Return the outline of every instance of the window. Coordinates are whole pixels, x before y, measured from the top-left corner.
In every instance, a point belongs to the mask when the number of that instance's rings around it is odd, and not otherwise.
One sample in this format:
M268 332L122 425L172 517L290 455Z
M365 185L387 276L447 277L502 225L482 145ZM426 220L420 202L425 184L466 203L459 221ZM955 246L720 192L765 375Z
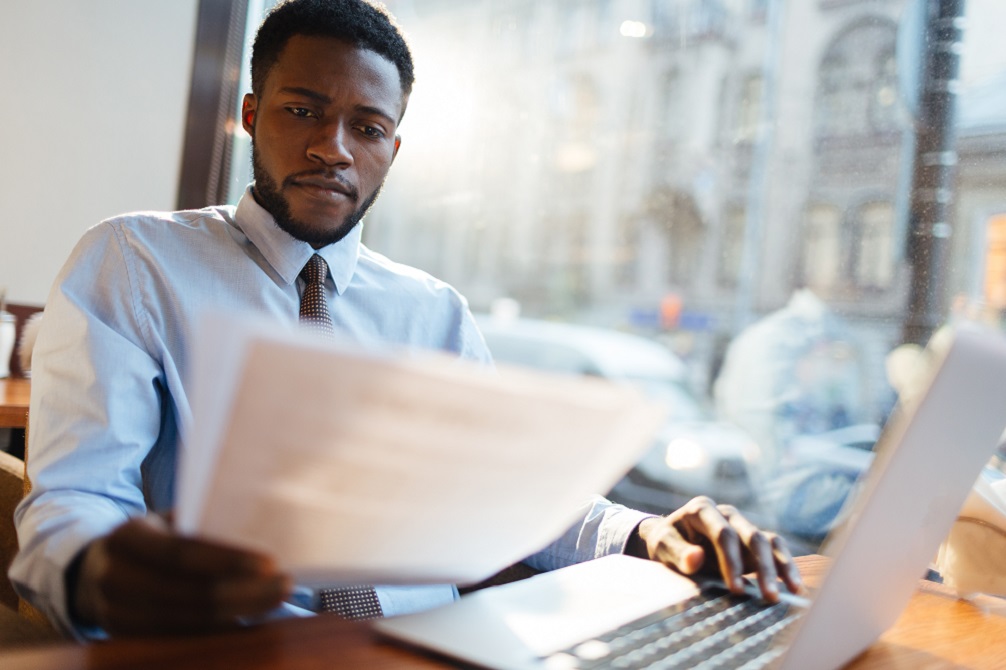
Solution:
M723 222L723 226L720 238L721 250L718 276L720 285L730 288L736 287L740 274L741 265L743 261L743 250L746 222L746 210L743 206L734 204L728 207Z
M803 263L804 284L823 297L849 295L850 290L883 290L889 287L894 273L893 207L887 202L874 202L859 207L848 217L844 217L839 207L826 204L811 205L807 210Z
M893 207L888 203L871 203L862 207L859 212L859 230L855 236L857 248L855 268L855 280L859 287L867 289L886 289L892 280L893 272L894 244L893 235Z
M863 136L890 130L894 125L894 112L897 99L896 63L894 59L895 25L886 19L871 17L859 21L842 31L826 51L820 67L818 91L817 133L819 137Z
M731 14L723 0L651 0L651 15L658 35L672 46L686 46L692 41L697 41L707 38L724 37Z
M775 454L809 432L850 424L882 424L895 396L883 375L885 356L902 342L912 275L908 228L915 122L906 100L905 73L920 70L932 41L911 52L897 39L909 0L826 0L790 2L777 14L780 0L466 0L463 6L438 0L385 0L410 35L419 75L401 131L404 142L381 196L365 221L364 242L395 260L418 267L455 285L477 313L489 311L497 301L518 301L524 316L632 330L674 350L703 400ZM969 0L958 103L959 177L953 184L945 302L960 294L1006 309L1006 99L1006 56L998 29L1006 23L1006 2ZM723 343L740 342L745 332L790 323L762 349L754 368L788 349L796 357L783 366L795 381L763 373L734 396L712 394L721 365L732 366ZM247 169L231 183L234 201L248 180L248 141L240 132L235 136L233 165ZM256 26L267 0L249 6L248 26ZM769 459L757 467L768 473L780 464Z
M738 108L737 123L735 134L735 142L750 142L755 139L761 122L763 84L761 76L757 74L747 76L743 81Z
M837 207L823 204L810 206L806 217L807 229L805 241L803 262L805 279L804 283L823 296L827 296L839 285L842 274L842 260L844 255L842 249L841 213Z

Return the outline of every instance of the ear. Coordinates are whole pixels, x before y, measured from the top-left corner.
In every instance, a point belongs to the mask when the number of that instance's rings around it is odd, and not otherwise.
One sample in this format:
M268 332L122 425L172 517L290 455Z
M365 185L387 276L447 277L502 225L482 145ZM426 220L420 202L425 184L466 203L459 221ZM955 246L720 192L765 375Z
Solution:
M254 137L254 121L257 108L257 99L253 93L249 93L244 96L242 103L241 122L244 129L250 136Z
M401 136L396 134L395 138L394 147L392 158L392 162L393 162L399 150L401 143Z

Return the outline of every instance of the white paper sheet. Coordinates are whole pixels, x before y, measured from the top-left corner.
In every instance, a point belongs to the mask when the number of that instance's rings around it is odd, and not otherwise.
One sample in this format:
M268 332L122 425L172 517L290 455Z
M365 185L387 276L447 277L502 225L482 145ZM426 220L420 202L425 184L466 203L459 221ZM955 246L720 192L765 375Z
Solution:
M660 424L663 411L648 403L633 389L596 380L561 378L514 370L487 371L442 355L404 356L370 353L319 340L316 336L230 319L209 325L195 385L192 429L181 456L176 518L181 530L267 552L303 583L461 583L479 581L545 546L567 528L591 493L607 490L640 456Z

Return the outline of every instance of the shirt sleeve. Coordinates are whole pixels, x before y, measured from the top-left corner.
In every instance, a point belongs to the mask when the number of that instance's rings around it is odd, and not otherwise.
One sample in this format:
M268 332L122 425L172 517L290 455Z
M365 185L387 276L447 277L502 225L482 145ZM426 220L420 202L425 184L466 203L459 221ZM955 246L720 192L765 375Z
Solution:
M66 633L81 637L87 633L75 627L68 616L65 571L77 554L93 540L111 531L129 518L147 511L140 468L163 428L161 368L147 345L132 288L135 277L115 228L106 222L87 232L61 271L47 302L34 354L27 468L33 489L15 511L20 550L8 573L17 591Z
M598 494L583 503L581 520L572 526L550 545L522 562L538 570L545 571L557 569L581 562L612 554L624 553L628 541L633 531L641 521L654 515L631 509L619 504L613 503Z

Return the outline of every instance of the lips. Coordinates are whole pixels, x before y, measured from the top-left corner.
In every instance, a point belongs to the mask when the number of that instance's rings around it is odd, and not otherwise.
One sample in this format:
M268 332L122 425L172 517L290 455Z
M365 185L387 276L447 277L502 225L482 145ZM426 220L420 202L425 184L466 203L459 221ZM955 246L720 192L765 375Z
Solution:
M299 187L319 192L324 195L341 195L353 201L357 200L357 190L351 185L339 179L332 179L320 176L305 176L303 177L296 177L289 180L290 185Z

